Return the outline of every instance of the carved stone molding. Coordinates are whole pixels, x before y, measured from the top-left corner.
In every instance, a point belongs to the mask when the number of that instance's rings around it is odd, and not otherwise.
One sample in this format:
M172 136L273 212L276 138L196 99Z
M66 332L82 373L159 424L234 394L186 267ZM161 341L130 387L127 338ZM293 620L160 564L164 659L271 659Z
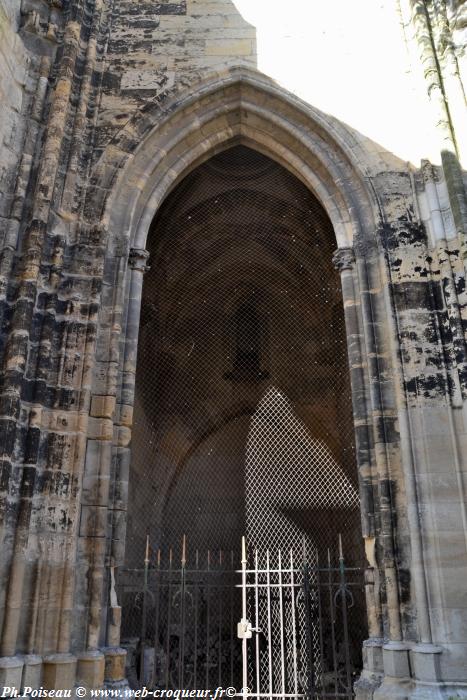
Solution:
M340 272L347 269L351 269L355 262L355 255L353 247L346 247L344 248L338 248L335 252L332 259L333 264L336 269Z
M435 183L439 181L439 176L438 172L436 168L430 161L426 159L422 159L421 164L420 172L422 180L424 184L431 182Z
M51 0L49 0L49 9L42 4L29 0L23 0L21 7L21 32L35 36L40 39L57 43L60 37L60 31L62 27L61 14L60 10L61 6Z
M144 249L132 248L130 250L128 263L131 269L139 271L143 273L147 271L149 268L147 261L150 255L148 251Z

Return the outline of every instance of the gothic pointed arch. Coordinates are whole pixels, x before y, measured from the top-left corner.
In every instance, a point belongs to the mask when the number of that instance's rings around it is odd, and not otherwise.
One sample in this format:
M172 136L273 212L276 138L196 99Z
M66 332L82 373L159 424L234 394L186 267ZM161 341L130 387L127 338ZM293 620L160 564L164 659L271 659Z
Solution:
M116 567L124 563L126 492L128 480L143 279L148 255L146 249L148 234L158 210L184 178L207 160L235 146L246 147L280 164L310 191L328 216L338 250L334 262L341 275L351 382L363 536L373 542L380 521L377 509L378 476L387 472L390 450L399 450L396 430L398 363L381 349L392 331L387 324L375 324L375 318L390 318L390 301L384 290L378 244L388 220L406 221L406 195L408 178L407 169L392 156L382 165L385 156L349 127L307 105L258 72L243 68L228 68L225 73L208 76L201 84L170 94L133 118L106 148L94 167L86 210L89 217L101 216L100 230L107 236L103 299L97 338L98 348L110 346L110 351L98 352L91 392L91 396L113 395L115 408L112 418L113 440L110 469L119 495L110 536L110 560ZM383 521L386 575L395 582L392 522ZM400 629L398 592L396 584L390 586L389 614L393 637L397 639ZM381 171L393 168L390 187L381 178ZM149 305L144 310L142 324L154 323ZM380 624L381 614L376 612L373 628ZM157 238L157 228L151 234Z
M370 240L384 217L377 179L383 157L367 139L335 119L306 104L258 71L242 67L226 69L226 75L212 74L201 83L166 96L165 102L148 105L144 112L136 114L109 144L95 165L92 180L95 185L89 198L88 210L91 215L100 210L103 223L109 230L112 238L128 237L134 247L143 248L149 226L158 208L168 193L189 171L214 154L236 143L243 143L271 157L292 172L314 192L331 218L339 247L352 244L357 235Z

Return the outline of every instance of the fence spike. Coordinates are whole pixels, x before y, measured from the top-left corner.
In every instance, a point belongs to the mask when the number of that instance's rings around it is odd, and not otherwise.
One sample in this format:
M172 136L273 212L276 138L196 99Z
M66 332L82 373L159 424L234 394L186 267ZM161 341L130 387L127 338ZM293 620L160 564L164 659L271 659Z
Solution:
M181 562L182 568L185 568L186 562L186 534L184 534L182 540L182 553Z
M146 567L149 563L149 534L147 534L146 543L145 558L144 562Z

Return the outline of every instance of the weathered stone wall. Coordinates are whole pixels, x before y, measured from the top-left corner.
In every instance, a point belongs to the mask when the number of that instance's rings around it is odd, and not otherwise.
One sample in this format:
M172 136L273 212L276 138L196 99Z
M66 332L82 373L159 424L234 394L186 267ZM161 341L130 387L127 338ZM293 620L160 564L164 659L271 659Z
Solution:
M466 654L465 615L465 595L457 592L455 582L466 561L465 536L465 478L467 464L464 459L466 378L464 237L455 231L451 214L446 209L445 190L440 171L425 163L412 184L416 192L413 210L403 213L404 205L394 191L388 206L398 215L393 227L382 228L382 240L389 273L389 285L397 332L401 376L403 380L405 404L399 411L398 430L400 435L403 478L394 480L395 502L399 501L401 485L405 484L403 498L397 507L397 522L401 512L407 512L407 532L411 533L410 543L401 550L410 552L409 569L400 580L401 598L416 598L417 608L415 622L417 642L434 644L435 655L443 649L438 661L443 679L456 681L464 678L461 659ZM414 677L423 678L425 657L418 653L419 644L411 650ZM387 184L385 188L388 195L394 185ZM421 574L425 578L426 588L422 590ZM426 226L420 225L420 219L425 219ZM432 212L428 222L427 208Z
M363 529L369 563L367 578L371 638L364 680L370 690L387 675L380 694L421 681L465 682L465 600L457 587L465 567L464 403L465 397L465 218L467 210L462 174L452 148L443 155L444 170L425 165L419 173L338 121L303 103L254 70L256 37L230 0L131 3L106 0L23 0L21 19L14 4L7 7L6 37L6 138L2 227L4 232L1 273L2 333L0 382L1 512L0 607L3 611L0 674L4 685L36 683L60 689L76 682L98 687L103 681L103 650L107 645L108 681L120 678L123 652L119 651L119 609L110 581L123 560L140 305L147 254L144 248L151 221L168 192L184 175L210 155L236 142L256 148L283 164L316 194L332 222L339 252L335 262L341 272L353 392Z
M137 3L117 0L114 10L112 28L108 46L102 96L99 112L96 145L103 146L120 129L137 110L143 109L146 104L162 99L167 92L183 86L188 89L208 73L223 65L243 63L254 67L256 63L256 30L243 19L232 0L183 0Z
M17 167L22 148L22 143L30 105L30 95L27 90L28 69L30 61L29 56L18 33L20 18L19 6L16 2L9 0L3 0L0 4L0 146L1 150L0 179L0 219L3 223L2 230L4 229L4 222L10 213L15 185Z

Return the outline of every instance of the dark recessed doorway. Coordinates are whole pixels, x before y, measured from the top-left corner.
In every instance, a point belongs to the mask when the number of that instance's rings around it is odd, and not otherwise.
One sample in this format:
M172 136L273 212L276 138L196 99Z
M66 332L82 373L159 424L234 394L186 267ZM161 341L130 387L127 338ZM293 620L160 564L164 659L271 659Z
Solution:
M299 547L304 537L317 556L336 546L338 532L343 533L346 550L355 562L362 558L358 491L344 322L339 276L331 262L336 243L331 223L321 204L297 178L268 157L240 145L219 153L190 173L167 197L152 225L148 239L151 267L145 276L139 340L130 486L127 563L140 562L147 532L153 547L178 549L185 533L189 552L211 550L238 551L241 536L246 534L250 547Z

